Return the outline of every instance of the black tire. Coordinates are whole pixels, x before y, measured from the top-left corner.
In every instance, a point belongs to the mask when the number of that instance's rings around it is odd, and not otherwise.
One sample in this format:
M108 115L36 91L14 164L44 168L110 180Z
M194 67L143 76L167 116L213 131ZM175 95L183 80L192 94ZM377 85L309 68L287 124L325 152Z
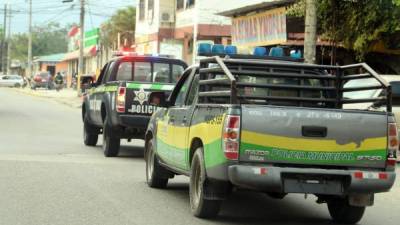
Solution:
M153 148L153 141L151 140L147 143L146 148L146 181L149 187L156 188L166 188L168 181L167 175L168 171L159 164L158 161L157 157Z
M338 199L333 199L329 201L328 202L328 209L331 216L334 222L345 224L354 224L360 221L365 211L365 206L363 207L353 206L349 205L348 200L347 198L336 198Z
M116 137L113 136L111 130L112 130L108 123L108 118L106 117L104 121L103 128L103 145L102 145L105 158L106 157L115 157L118 155L120 146L120 139Z
M15 84L14 85L15 88L20 88L22 86L18 83L17 83Z
M196 149L193 157L191 165L191 170L189 190L190 198L190 204L192 213L197 217L204 218L210 218L215 217L218 213L220 209L222 201L220 200L213 200L205 199L204 191L206 178L206 174L204 162L203 150L202 146Z
M85 113L84 122L84 130L83 134L84 138L84 144L87 146L96 146L98 141L98 133L93 132L94 129L92 127L94 126L90 124L87 118L87 116Z

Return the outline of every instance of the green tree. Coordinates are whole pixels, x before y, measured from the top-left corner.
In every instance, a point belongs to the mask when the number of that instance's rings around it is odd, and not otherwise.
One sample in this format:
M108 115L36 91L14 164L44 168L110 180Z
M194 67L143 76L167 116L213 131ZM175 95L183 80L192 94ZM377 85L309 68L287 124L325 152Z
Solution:
M101 30L101 42L104 46L108 47L112 47L115 42L116 44L118 37L118 32L124 38L128 39L128 44L133 44L136 20L136 7L128 7L123 9L118 10L111 18L102 25ZM121 40L120 44L123 44L123 40Z
M66 27L62 27L57 23L48 23L50 24L39 26L33 26L32 43L32 52L33 56L39 56L60 53L67 52L68 42L67 35L68 31ZM21 61L27 61L28 50L27 46L28 40L28 33L21 33L13 36L12 40L11 51L11 55L12 59L17 59Z
M367 53L371 51L373 46L379 41L383 41L386 46L392 45L400 33L400 0L324 0L318 1L318 15L319 33L334 43L339 43L349 49L354 50L359 60L362 60ZM288 10L289 15L303 18L305 10L304 0L300 0Z

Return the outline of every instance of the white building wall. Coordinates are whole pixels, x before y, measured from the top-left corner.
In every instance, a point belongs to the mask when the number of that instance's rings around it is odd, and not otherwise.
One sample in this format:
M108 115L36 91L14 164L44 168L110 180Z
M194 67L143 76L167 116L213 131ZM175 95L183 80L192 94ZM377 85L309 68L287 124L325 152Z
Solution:
M154 11L152 12L148 10L148 5L147 0L145 2L145 18L142 20L139 19L140 12L139 5L140 1L137 0L137 8L138 10L136 14L136 27L135 36L139 36L153 34L158 32L160 28L168 28L173 26L175 19L175 0L154 0ZM172 23L168 22L162 22L161 18L164 13L169 13Z
M190 26L193 26L195 18L195 15L194 8L189 8L191 9L181 10L176 12L176 20L175 27L178 28Z
M255 4L267 1L269 0L196 0L196 5L198 20L197 18L198 24L203 24L226 25L231 25L231 19L227 17L215 15L219 12L241 7L243 6ZM176 28L183 27L191 26L194 24L195 18L196 13L194 8L183 10L176 13Z
M159 20L159 26L163 28L172 28L174 27L175 19L176 0L157 0L160 1L159 6L158 16ZM162 16L164 13L169 14L170 20L168 21L164 21L162 18Z
M135 36L138 36L150 34L158 32L159 28L159 13L158 13L160 9L160 1L164 1L162 0L154 0L154 11L149 13L148 8L147 0L145 1L145 5L144 9L145 13L145 16L143 20L140 20L140 11L139 13L140 7L140 2L141 1L137 0L137 8L138 10L136 14L136 27Z

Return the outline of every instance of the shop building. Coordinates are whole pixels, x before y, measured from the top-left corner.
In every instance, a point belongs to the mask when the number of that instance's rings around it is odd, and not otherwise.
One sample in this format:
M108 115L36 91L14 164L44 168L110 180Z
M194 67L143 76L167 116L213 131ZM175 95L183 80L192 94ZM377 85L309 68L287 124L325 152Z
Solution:
M140 54L159 54L172 55L189 63L194 62L193 54L195 56L198 43L227 44L231 44L231 19L226 17L215 14L229 7L239 6L256 2L260 2L260 0L251 0L247 1L237 0L221 0L217 1L213 0L139 0L137 7L136 29L135 34L136 51Z

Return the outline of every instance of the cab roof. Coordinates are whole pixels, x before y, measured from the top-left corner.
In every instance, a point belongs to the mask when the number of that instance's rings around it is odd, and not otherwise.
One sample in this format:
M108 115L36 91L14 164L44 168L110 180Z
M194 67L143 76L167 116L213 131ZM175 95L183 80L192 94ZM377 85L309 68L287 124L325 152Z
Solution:
M166 62L183 65L186 67L188 66L185 61L179 59L175 59L161 56L151 56L141 55L133 56L127 55L129 56L118 56L110 60L111 61L130 61L134 62L135 61L154 62L159 62L161 61Z

